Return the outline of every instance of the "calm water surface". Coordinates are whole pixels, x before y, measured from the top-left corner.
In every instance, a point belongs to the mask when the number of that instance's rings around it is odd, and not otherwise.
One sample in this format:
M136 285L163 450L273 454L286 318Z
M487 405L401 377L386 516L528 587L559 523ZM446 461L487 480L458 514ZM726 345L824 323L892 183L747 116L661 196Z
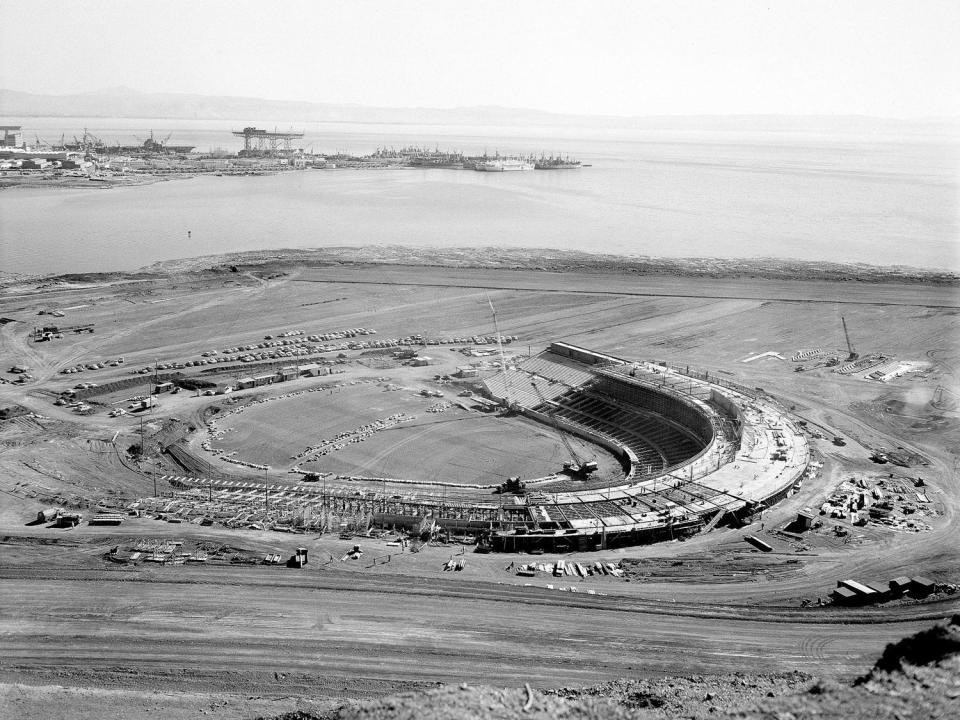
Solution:
M619 132L588 135L586 130L498 130L494 137L477 128L325 126L309 130L304 144L319 152L370 152L378 146L428 145L468 152L563 152L593 165L579 170L512 173L406 169L307 171L264 177L205 177L111 190L14 189L0 192L0 270L13 274L134 269L159 260L244 250L378 244L451 247L472 246L551 247L650 256L769 257L909 265L960 270L958 187L960 156L956 145L921 138L911 142L801 136ZM224 124L180 122L171 143L237 148ZM90 129L108 141L134 142L126 120L107 130ZM58 139L63 120L37 120L41 137ZM155 121L158 127L170 128L173 121Z

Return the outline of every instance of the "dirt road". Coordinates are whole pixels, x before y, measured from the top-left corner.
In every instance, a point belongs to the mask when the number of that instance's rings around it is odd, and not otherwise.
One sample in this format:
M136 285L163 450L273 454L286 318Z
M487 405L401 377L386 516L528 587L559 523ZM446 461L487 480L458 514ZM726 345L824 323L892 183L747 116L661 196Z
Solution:
M723 670L753 672L797 669L829 676L847 676L864 671L886 644L957 610L960 603L904 608L901 613L850 612L846 619L881 620L852 624L832 612L684 604L676 605L633 598L563 593L538 588L430 581L423 579L301 575L226 570L215 578L202 570L183 569L175 579L148 579L146 574L122 571L19 570L8 568L0 572L0 676L29 682L56 667L61 674L121 671L160 686L167 685L171 668L180 670L175 681L183 689L183 675L203 677L205 686L230 683L230 674L257 672L311 674L341 693L345 678L363 678L390 683L397 681L482 682L515 686L524 681L540 686L599 682L605 678Z

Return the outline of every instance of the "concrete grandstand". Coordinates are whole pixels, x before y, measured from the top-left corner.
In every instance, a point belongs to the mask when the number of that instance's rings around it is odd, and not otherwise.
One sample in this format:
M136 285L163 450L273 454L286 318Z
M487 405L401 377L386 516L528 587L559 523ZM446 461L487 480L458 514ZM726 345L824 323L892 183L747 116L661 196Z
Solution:
M634 363L564 343L553 343L547 350L487 380L488 391L511 408L607 448L621 459L625 476L614 484L570 477L551 493L529 493L522 507L505 510L513 527L501 527L492 537L494 550L582 550L674 538L696 531L725 517L741 520L784 498L801 480L810 458L805 436L761 392L651 363Z

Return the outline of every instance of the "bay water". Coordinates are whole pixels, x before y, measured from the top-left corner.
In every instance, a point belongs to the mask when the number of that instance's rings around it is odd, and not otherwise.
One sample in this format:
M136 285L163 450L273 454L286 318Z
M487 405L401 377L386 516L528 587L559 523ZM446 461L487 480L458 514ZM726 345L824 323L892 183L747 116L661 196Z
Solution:
M475 154L568 154L591 166L573 170L491 173L466 170L412 168L311 170L264 176L206 176L112 189L13 188L0 191L0 270L5 274L44 274L138 269L156 261L245 250L373 245L557 248L638 256L801 259L960 270L960 151L954 142L937 137L890 137L764 132L639 131L579 128L505 128L324 124L308 127L302 145L318 153L369 153L377 148L416 145ZM170 143L238 149L240 141L224 121L116 120L74 118L0 119L3 123L23 125L25 140L55 142L82 133L84 126L108 143L132 144L154 130L161 139L171 132Z

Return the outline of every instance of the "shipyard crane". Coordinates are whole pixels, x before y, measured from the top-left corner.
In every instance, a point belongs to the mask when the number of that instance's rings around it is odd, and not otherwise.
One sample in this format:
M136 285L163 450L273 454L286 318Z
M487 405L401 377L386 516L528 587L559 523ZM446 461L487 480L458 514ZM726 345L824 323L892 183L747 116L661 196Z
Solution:
M556 418L552 413L546 412L545 413L553 425L567 451L571 457L574 463L564 463L564 470L581 477L585 477L598 469L597 463L592 460L584 462L576 452ZM540 400L544 405L548 405L548 401L540 389L535 380L531 380L531 384Z
M843 327L846 341L849 353L847 360L848 362L857 360L859 356L857 352L854 349L851 343L847 327L845 322L845 318L841 317Z

